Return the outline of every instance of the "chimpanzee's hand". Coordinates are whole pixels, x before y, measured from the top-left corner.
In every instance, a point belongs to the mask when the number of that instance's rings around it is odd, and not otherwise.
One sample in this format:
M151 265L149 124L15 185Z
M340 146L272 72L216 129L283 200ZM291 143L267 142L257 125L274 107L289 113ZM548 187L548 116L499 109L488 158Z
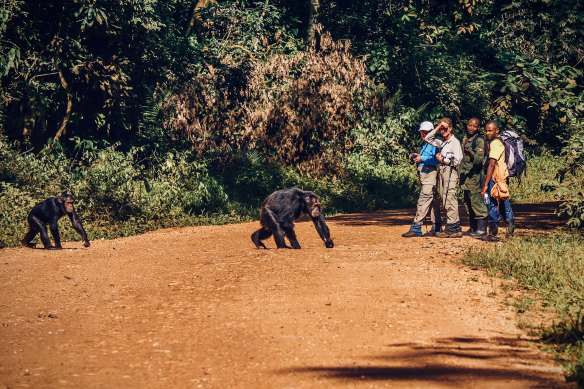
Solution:
M89 241L85 241L84 243L84 247L90 247L90 242Z
M332 239L329 239L325 241L325 244L326 248L332 248L334 247L334 243Z

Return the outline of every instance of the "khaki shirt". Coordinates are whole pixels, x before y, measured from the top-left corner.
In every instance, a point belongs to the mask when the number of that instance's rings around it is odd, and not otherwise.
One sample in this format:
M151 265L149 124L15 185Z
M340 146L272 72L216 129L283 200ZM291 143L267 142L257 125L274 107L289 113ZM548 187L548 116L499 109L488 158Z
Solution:
M440 149L440 153L444 161L439 165L444 166L450 166L454 167L458 166L461 162L463 157L462 149L459 140L452 134L447 142L440 134L437 134L437 129L435 128L429 133L427 135L425 139L426 142Z

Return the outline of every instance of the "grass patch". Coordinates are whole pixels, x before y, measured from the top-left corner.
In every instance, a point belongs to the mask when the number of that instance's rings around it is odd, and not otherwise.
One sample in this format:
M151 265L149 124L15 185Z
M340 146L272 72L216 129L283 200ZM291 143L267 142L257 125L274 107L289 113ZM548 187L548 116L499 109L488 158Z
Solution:
M462 260L466 265L486 268L489 274L508 279L512 277L516 279L520 287L525 288L525 294L514 301L519 315L535 307L535 300L526 293L534 293L543 299L542 307L553 308L556 318L553 324L540 326L537 333L550 350L555 352L557 359L566 369L566 376L568 380L577 382L579 386L584 386L584 239L583 235L559 231L555 231L546 236L535 236L520 238L508 241L503 245L499 245L490 250L472 251ZM521 328L532 327L521 318Z
M556 177L560 168L565 164L565 157L553 156L548 152L544 152L539 156L528 155L527 166L527 175L521 177L521 186L516 178L510 178L510 191L512 201L516 203L529 203L550 201L557 200L555 196L555 189L558 184Z

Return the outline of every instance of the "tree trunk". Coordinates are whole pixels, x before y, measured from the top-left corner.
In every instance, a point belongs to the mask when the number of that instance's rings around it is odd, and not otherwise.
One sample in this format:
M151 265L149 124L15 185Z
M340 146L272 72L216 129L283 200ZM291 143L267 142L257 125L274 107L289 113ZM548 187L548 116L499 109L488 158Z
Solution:
M192 12L190 21L186 31L185 36L189 36L192 33L193 29L202 23L202 20L200 16L200 10L207 7L212 4L217 4L217 0L198 0L198 1Z
M315 35L315 27L319 6L319 0L309 0L310 4L309 5L309 14L307 24L307 31L306 36L309 43L314 39Z

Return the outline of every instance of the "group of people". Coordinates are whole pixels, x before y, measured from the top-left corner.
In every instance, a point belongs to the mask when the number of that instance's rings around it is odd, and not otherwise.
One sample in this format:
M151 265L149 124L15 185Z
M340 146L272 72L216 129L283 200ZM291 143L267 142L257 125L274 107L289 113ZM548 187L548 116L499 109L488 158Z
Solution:
M423 142L420 152L409 154L410 161L416 163L421 187L417 205L416 215L409 231L401 236L406 237L436 236L442 238L460 238L465 234L482 240L497 241L498 223L502 214L507 226L507 234L512 236L515 226L514 217L509 198L508 173L505 158L505 146L499 135L500 129L497 121L489 121L485 127L486 142L480 133L480 122L478 118L472 118L467 122L466 133L462 143L454 136L452 121L448 118L441 118L436 127L429 121L422 122L419 129ZM459 184L463 192L464 203L469 216L470 228L463 234L460 222L457 194L457 188ZM423 235L422 225L429 211L432 225L430 230ZM441 208L445 210L446 222L442 225Z

